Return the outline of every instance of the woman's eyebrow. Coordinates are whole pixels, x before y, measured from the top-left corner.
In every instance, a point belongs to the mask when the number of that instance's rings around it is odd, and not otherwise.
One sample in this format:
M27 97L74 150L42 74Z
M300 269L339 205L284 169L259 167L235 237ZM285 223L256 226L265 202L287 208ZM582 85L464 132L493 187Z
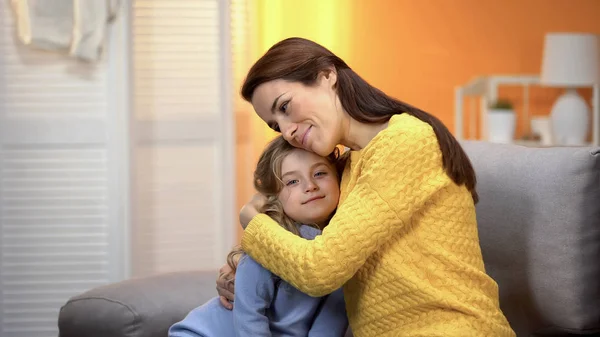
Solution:
M272 105L271 110L272 114L275 114L276 109L279 99L287 92L285 92L283 93L277 97L275 99Z

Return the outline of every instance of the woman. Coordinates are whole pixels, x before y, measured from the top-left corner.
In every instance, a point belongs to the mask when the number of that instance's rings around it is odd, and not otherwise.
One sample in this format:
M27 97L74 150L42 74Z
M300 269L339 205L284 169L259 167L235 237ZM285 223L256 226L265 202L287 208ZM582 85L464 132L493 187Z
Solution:
M292 235L267 216L259 213L261 198L255 198L241 210L240 219L245 231L241 240L244 251L266 268L302 291L313 296L328 294L343 285L346 307L354 336L515 336L499 307L497 284L486 274L479 244L474 205L477 201L475 173L463 149L443 124L430 114L388 96L362 79L339 58L322 46L304 39L290 38L277 43L252 66L242 88L242 96L251 103L259 116L292 145L325 156L339 143L352 150L342 178L341 195L337 211L321 235L310 241ZM223 291L223 279L218 282Z

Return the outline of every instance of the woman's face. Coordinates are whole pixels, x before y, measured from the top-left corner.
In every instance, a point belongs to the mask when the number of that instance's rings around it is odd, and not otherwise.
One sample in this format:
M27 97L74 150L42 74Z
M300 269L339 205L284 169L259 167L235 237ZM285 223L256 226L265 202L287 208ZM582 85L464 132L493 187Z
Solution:
M264 83L257 87L252 98L252 105L259 116L274 130L282 133L283 137L292 145L315 153L322 156L326 156L332 152L336 145L340 144L343 136L343 128L344 112L334 87L337 78L335 72L319 75L315 85L307 86L299 82L291 82L279 79Z

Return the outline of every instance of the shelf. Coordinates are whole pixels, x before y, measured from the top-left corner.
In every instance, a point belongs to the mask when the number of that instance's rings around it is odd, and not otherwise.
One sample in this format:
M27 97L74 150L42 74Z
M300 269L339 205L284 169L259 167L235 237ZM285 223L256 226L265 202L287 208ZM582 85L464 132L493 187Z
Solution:
M455 136L458 140L468 139L469 140L486 140L485 136L481 139L476 139L477 129L480 129L480 135L487 135L486 114L488 103L495 101L498 97L498 87L501 85L519 85L523 87L523 112L527 120L529 120L529 87L533 85L540 85L540 80L538 75L494 75L477 77L465 84L455 87L455 128L454 132ZM593 123L592 132L592 137L593 141L590 145L600 146L600 85L593 86L592 111L591 122ZM479 99L480 125L477 124L474 112L469 114L468 123L468 135L465 137L464 123L465 97L474 97ZM473 112L477 110L476 102L473 100L468 109Z

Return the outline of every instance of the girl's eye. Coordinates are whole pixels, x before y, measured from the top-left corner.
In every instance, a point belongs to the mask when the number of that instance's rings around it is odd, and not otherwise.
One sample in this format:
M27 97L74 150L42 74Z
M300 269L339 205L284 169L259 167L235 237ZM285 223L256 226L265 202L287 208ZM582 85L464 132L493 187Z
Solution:
M323 172L319 172L315 173L315 176L322 176L327 174L327 172L321 171Z
M296 179L295 179L288 181L286 184L286 186L290 186L295 184L299 181Z

